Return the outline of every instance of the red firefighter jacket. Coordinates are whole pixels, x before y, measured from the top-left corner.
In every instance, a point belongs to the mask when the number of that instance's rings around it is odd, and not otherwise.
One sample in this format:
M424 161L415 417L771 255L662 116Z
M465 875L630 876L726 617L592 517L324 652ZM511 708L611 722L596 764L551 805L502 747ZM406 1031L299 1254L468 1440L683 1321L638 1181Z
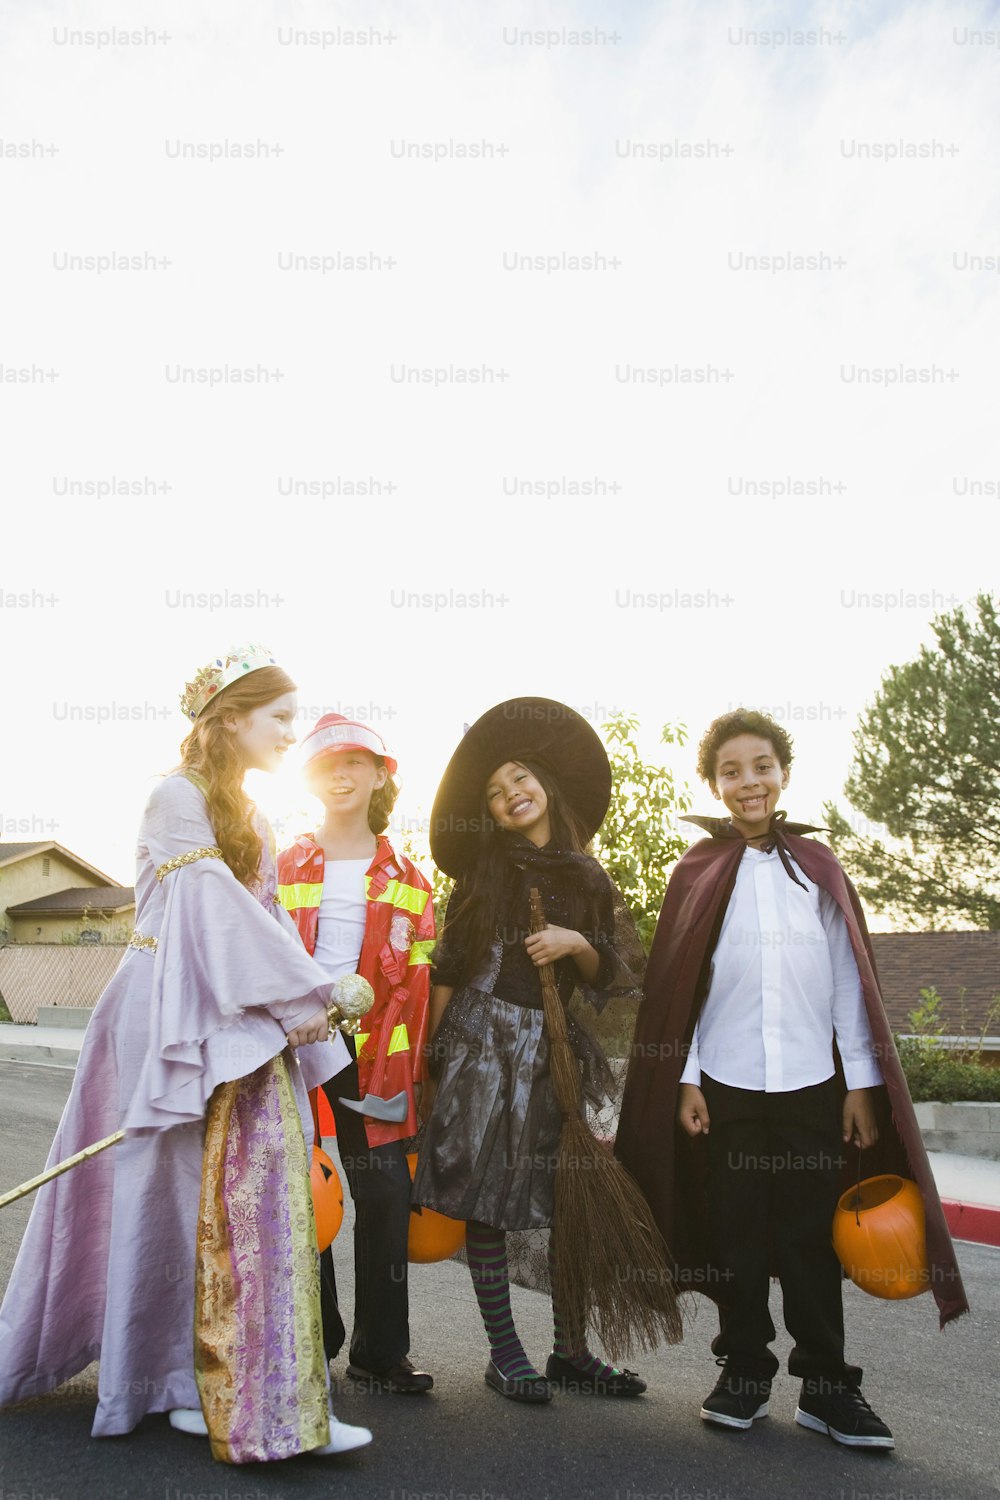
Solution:
M369 1146L377 1146L413 1135L417 1128L413 1085L423 1078L429 995L430 952L434 945L435 931L431 887L421 872L404 856L397 855L386 836L378 836L376 852L365 876L367 907L365 931L357 970L373 987L376 999L357 1036L360 1094L373 1093L387 1099L404 1090L410 1103L406 1120L398 1123L364 1119ZM324 854L311 835L303 835L278 855L278 899L294 920L307 951L315 952L324 877Z

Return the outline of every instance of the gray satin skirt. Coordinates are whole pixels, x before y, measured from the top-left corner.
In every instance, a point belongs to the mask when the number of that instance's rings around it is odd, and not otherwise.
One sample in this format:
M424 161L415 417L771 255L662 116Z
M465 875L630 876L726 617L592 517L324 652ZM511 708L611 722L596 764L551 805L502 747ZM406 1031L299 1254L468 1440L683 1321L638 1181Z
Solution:
M510 1003L472 987L462 987L452 996L433 1041L430 1071L437 1085L433 1109L421 1138L411 1201L460 1220L474 1220L507 1231L551 1226L561 1120L549 1073L549 1049L542 1011ZM602 1097L604 1061L580 1026L569 1018L569 1039L580 1061L585 1095Z

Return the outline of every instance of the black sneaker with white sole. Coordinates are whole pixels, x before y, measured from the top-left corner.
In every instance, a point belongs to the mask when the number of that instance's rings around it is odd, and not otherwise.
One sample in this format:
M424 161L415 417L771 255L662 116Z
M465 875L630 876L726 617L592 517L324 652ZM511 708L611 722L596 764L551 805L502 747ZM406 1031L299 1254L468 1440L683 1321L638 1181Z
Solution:
M795 1416L798 1424L811 1430L827 1434L835 1441L845 1446L875 1449L892 1449L896 1446L890 1429L872 1409L858 1386L843 1382L818 1379L803 1381Z
M755 1420L769 1415L770 1378L739 1371L719 1360L723 1367L713 1392L704 1401L700 1414L703 1420L725 1427L745 1430L750 1428Z

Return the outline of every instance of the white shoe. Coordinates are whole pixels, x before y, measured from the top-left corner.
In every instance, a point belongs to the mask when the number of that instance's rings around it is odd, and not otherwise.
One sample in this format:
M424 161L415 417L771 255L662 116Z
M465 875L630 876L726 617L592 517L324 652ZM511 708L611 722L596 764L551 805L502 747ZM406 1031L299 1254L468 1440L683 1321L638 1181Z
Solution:
M188 1409L181 1408L169 1410L169 1422L173 1429L193 1435L208 1436L208 1429L201 1409Z
M308 1451L316 1455L325 1456L346 1452L369 1444L372 1440L372 1434L368 1429L339 1422L331 1413L330 1422L330 1442ZM192 1435L207 1436L208 1430L202 1411L198 1409L174 1409L169 1412L169 1421L172 1428Z
M367 1445L372 1442L372 1434L367 1428L341 1423L331 1412L330 1417L330 1441L326 1444L309 1450L310 1455L325 1456L347 1452Z

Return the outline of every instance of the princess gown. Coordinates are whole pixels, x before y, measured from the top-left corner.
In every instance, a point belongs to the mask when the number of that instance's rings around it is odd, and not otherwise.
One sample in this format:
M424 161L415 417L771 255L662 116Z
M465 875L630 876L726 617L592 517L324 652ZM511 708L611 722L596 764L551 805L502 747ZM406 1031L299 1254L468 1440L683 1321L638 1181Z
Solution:
M137 846L136 933L88 1025L72 1088L49 1155L49 1166L124 1126L127 1138L39 1189L0 1312L0 1406L46 1393L99 1358L99 1399L91 1433L96 1437L128 1433L147 1413L200 1406L195 1364L196 1243L202 1187L206 1112L216 1087L255 1074L275 1087L252 1096L242 1147L243 1202L250 1183L274 1220L299 1231L312 1216L297 1180L291 1186L300 1210L289 1219L287 1184L273 1180L274 1145L289 1177L297 1179L305 1142L313 1138L307 1093L349 1064L343 1038L290 1050L285 1036L328 1000L330 980L303 948L291 919L275 901L276 875L270 829L259 819L264 851L258 889L246 889L219 857L178 858L217 844L203 793L188 777L174 772L156 785L143 815ZM257 1334L270 1347L250 1352L263 1387L277 1385L282 1417L229 1460L286 1456L311 1445L314 1435L295 1430L295 1391L279 1388L293 1378L286 1355L303 1326L279 1308ZM288 1231L254 1253L294 1282ZM287 1110L267 1104L278 1092L279 1073ZM239 1366L248 1351L229 1347ZM229 1249L239 1252L235 1230Z

